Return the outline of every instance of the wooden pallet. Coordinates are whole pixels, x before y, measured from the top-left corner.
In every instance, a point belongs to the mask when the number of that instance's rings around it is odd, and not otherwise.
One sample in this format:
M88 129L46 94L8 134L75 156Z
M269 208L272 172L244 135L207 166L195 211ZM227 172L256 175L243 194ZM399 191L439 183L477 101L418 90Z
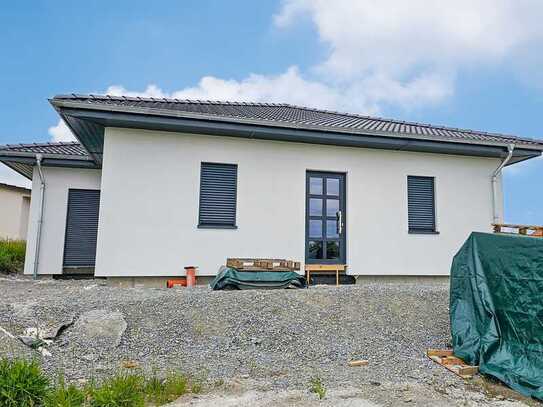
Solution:
M472 366L468 365L461 359L454 356L452 350L427 349L427 355L430 359L439 364L460 377L464 379L469 379L479 372L479 366Z
M234 258L227 258L227 267L231 267L241 271L296 271L300 270L300 262L282 259L268 259Z
M532 237L543 237L543 226L527 225L505 224L492 224L494 229L494 233L517 234L524 235Z

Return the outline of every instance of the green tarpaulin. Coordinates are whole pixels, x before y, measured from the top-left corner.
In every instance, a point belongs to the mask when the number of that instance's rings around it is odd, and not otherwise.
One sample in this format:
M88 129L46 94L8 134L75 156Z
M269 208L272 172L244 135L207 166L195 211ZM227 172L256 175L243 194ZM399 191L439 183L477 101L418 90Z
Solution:
M450 313L452 340L454 355L473 365L479 365L481 373L493 376L524 395L543 399L543 239L516 235L472 233L454 258L451 271L450 294Z
M233 268L224 267L219 272L215 279L210 283L210 287L214 290L233 289L272 289L295 288L306 288L306 281L305 277L295 272L245 271L239 271Z

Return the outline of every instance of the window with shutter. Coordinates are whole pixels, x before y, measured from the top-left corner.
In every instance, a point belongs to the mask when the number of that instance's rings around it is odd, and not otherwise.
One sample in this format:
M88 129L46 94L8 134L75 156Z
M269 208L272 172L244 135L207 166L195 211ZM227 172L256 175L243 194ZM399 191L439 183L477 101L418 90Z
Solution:
M237 165L233 164L205 163L201 164L200 188L199 211L199 220L198 227L203 228L236 228L236 207L237 185Z
M414 176L407 176L408 192L408 225L410 233L436 233L435 204L435 182L434 177Z
M68 196L68 204L63 262L63 266L72 268L77 267L95 267L97 237L99 218L100 190L69 189Z

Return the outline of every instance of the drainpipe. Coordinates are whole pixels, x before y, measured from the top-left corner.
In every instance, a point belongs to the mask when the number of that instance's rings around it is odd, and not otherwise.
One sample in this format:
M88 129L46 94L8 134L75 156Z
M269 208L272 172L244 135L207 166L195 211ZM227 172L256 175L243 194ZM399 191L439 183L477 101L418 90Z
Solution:
M43 174L41 165L43 156L40 154L36 154L36 160L38 172L40 179L40 204L38 218L36 238L36 242L34 258L33 278L37 280L38 272L39 256L40 252L41 232L43 220L44 201L45 185L45 179Z
M500 175L501 171L510 160L513 154L515 146L514 144L508 144L508 154L507 156L493 173L491 179L493 199L493 223L495 224L500 223L500 219L498 214L497 205L498 198L497 193L497 177Z

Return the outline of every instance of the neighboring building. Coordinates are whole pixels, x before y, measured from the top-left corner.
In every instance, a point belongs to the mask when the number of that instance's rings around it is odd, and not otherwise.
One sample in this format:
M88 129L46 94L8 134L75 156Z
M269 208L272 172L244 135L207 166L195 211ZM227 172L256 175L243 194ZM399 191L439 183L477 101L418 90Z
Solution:
M0 183L0 239L7 238L9 239L26 240L30 207L31 190L23 187Z
M491 224L502 219L501 171L496 170L504 163L509 165L541 155L543 142L524 138L332 112L280 104L190 101L100 96L56 96L51 103L76 136L80 143L7 146L0 149L0 161L34 181L26 269L27 274L34 272L40 210L40 179L35 156L41 153L45 191L43 218L37 273L58 274L84 270L103 277L162 277L182 275L184 265L198 265L200 276L213 276L228 257L289 258L307 263L348 264L348 274L371 276L447 276L453 255L472 231L492 231Z

